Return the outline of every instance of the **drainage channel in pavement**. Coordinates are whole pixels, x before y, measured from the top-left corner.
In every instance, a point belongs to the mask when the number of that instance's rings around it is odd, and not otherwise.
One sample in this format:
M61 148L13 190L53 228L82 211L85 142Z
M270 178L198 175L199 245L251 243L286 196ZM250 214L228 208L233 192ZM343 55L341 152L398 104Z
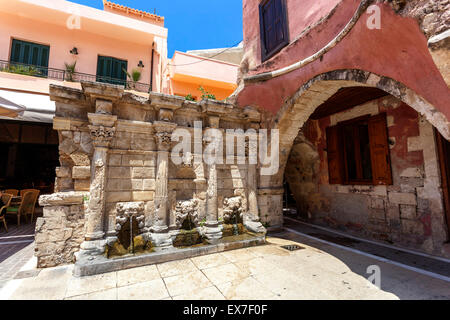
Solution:
M346 236L323 227L315 226L290 218L286 217L284 221L284 227L288 228L307 235L311 237L323 240L360 251L412 267L420 269L447 277L450 277L450 260L438 257L433 257L425 254L417 253L413 253L404 249L382 244L378 244L368 240Z

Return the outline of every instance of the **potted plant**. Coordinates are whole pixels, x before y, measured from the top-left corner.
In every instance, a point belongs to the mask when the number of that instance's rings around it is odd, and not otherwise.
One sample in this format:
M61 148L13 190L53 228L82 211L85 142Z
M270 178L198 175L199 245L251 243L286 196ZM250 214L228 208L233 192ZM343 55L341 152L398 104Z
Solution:
M127 75L127 76L130 80L132 83L133 84L129 87L132 89L135 89L136 85L136 83L138 83L141 78L142 73L141 70L134 68L131 72L131 74L124 69L122 69Z
M74 80L74 76L77 62L76 61L70 64L68 63L65 63L66 79L66 81L73 82Z

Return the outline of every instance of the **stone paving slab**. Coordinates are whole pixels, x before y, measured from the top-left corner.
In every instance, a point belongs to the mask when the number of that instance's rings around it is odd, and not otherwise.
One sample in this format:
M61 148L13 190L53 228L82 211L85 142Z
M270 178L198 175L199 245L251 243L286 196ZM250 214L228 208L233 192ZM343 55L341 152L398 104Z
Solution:
M73 265L42 270L36 277L12 280L0 292L0 296L6 299L20 299L115 300L136 299L159 300L209 300L238 299L257 300L338 299L345 300L366 299L450 299L450 283L424 275L353 252L348 251L288 232L284 232L267 238L267 245L242 249L148 266L80 278L72 276ZM381 270L381 290L367 280L366 268L371 265L378 265ZM280 247L287 244L298 244L306 249L291 252Z

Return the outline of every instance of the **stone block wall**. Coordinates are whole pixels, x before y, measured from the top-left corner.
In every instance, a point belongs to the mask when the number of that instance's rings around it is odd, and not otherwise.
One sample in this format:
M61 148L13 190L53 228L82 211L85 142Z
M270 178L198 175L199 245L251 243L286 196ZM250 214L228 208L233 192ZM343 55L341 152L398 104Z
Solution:
M287 165L285 175L296 200L298 211L306 217L317 223L341 229L378 240L382 240L431 253L442 255L444 243L447 239L445 219L442 203L441 183L439 173L434 130L430 123L418 115L416 111L392 96L388 96L331 116L318 120L309 120L296 139ZM375 115L385 111L387 115L393 182L391 186L330 185L328 179L328 161L326 151L326 127L367 114Z
M37 219L35 241L35 254L38 260L38 266L42 268L51 267L62 264L71 263L75 262L75 253L79 251L81 243L84 241L84 233L87 193L73 192L41 196L40 205L44 207L43 216Z

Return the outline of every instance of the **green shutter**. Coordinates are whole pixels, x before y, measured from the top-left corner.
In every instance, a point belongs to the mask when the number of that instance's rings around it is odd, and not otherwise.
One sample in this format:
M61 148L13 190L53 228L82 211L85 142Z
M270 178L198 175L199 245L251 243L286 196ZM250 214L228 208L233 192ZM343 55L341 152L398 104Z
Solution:
M99 56L98 55L97 74L97 82L104 82L114 84L125 85L126 83L127 76L123 69L127 70L127 61L117 59L109 57Z
M13 39L11 53L11 62L13 62L47 68L49 61L49 53L50 47L48 46L33 43L19 40Z

